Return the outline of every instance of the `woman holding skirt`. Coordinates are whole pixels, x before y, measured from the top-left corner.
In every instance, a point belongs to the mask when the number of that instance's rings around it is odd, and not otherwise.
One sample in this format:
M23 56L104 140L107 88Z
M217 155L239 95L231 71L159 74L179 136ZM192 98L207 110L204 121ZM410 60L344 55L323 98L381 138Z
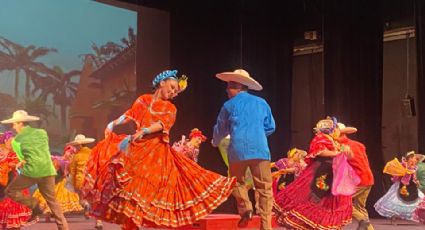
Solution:
M187 86L186 78L177 78L177 71L171 71L167 70L157 75L153 81L154 93L142 95L134 102L133 106L117 119L108 124L105 134L105 139L101 141L93 148L91 156L87 166L87 174L84 181L82 191L85 197L91 204L90 214L96 218L122 225L122 229L137 229L143 226L153 226L176 227L191 224L210 213L228 198L232 190L235 180L204 169L195 162L180 154L171 150L169 143L169 132L174 123L176 116L176 107L169 101ZM132 121L138 127L133 135L118 135L112 132L113 128L117 125L126 123Z

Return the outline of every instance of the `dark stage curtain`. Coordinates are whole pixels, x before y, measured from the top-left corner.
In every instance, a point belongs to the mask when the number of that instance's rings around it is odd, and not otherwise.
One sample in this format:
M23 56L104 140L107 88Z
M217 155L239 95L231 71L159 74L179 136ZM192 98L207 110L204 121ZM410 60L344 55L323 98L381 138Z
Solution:
M292 81L293 39L296 31L294 22L297 17L296 12L300 13L301 5L297 5L288 1L286 7L279 7L275 5L257 1L245 1L242 23L243 53L241 63L246 70L264 86L263 92L252 92L261 97L265 98L271 107L276 123L276 132L268 138L272 156L273 161L285 156L290 146L291 141L290 136Z
M191 128L199 127L210 139L216 119L222 105L227 99L225 90L226 84L215 78L216 73L242 68L246 69L249 73L263 85L264 90L256 94L266 99L270 105L277 124L277 130L269 139L273 159L276 159L289 148L290 140L290 116L292 56L292 40L290 23L296 20L286 17L295 14L296 9L289 7L282 9L271 3L252 1L203 1L184 1L184 5L177 0L170 8L171 44L171 65L189 76L189 88L175 100L178 110L177 120L172 132L172 139L177 139L183 134L189 132ZM209 140L201 146L200 157L200 163L203 167L224 174L228 174L217 148L211 147ZM219 207L215 212L235 212L236 208L232 197L230 201Z
M422 0L414 0L415 18L416 26L417 56L417 69L418 73L417 86L417 100L416 107L418 111L418 148L419 153L424 154L425 152L425 97L425 47L424 43L425 33L425 2Z
M325 74L324 78L325 90L325 114L335 116L343 123L357 127L359 132L351 138L361 141L366 146L369 159L375 178L375 184L369 197L368 208L372 215L376 214L372 205L385 193L382 170L384 165L381 140L382 107L382 51L383 29L380 1L369 1L365 0L351 1L330 0L324 2L324 50Z

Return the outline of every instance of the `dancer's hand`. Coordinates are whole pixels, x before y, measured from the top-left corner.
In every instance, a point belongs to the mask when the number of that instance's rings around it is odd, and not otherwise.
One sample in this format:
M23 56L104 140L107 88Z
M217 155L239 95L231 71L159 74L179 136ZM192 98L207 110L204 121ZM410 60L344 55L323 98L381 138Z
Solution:
M16 170L23 167L23 165L27 162L24 160L19 162L15 165L15 168Z
M105 138L106 138L112 133L114 125L114 121L113 121L109 123L106 128L104 132Z
M136 133L132 135L131 140L133 143L138 141L139 140L143 138L144 134L145 134L143 129L140 130L136 132Z
M215 146L214 141L215 140L211 139L211 145L214 147L218 147L218 145L216 145Z
M277 179L281 174L277 171L273 172L272 171L272 175L271 173L273 179Z
M344 153L347 158L350 159L353 157L353 153L349 145L341 145L341 152Z
M285 174L290 173L290 170L286 169L281 169L281 170L273 172L272 173L272 178L276 178L280 176L280 175L284 175Z
M418 179L414 179L413 181L415 184L419 186L420 185L420 181Z

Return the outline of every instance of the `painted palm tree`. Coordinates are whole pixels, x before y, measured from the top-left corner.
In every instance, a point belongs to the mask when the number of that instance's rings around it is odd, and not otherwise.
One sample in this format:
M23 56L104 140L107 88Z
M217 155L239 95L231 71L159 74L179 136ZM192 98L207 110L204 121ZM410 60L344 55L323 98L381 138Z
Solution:
M77 91L78 85L78 81L77 77L80 75L81 71L77 70L72 70L68 72L64 72L59 66L55 66L49 70L45 76L41 76L41 75L34 79L34 84L35 86L32 92L33 95L39 94L37 95L44 100L48 100L48 96L52 96L53 105L59 105L60 109L60 117L63 128L66 128L67 114L67 108L71 105L72 101L75 97Z
M26 75L25 90L25 96L29 98L30 90L30 82L35 73L42 71L47 71L48 67L46 67L43 63L35 61L39 58L46 55L51 52L56 52L57 50L52 48L38 47L31 45L25 47L9 40L3 37L0 37L0 70L6 70L15 71L15 83L14 90L15 98L18 99L19 95L20 73L22 71L24 71Z
M135 33L133 28L131 27L129 27L128 32L128 37L126 38L122 38L121 41L126 47L131 47L135 45L137 41L137 35Z
M55 114L51 105L48 105L45 99L41 97L36 97L34 98L25 98L24 102L21 105L28 113L41 117L39 124L45 123L47 125L49 124L48 119L50 117L56 117L56 114Z
M7 117L19 108L14 97L10 95L2 93L0 93L0 99L1 103L0 110L0 117Z
M94 44L93 42L91 47L93 51L93 53L79 55L84 57L85 58L89 57L92 58L96 68L99 68L104 64L110 60L125 49L133 46L136 45L137 37L135 33L133 28L129 27L128 32L128 37L125 37L121 39L122 45L110 41L103 45L99 46L95 43Z
M93 42L91 47L93 51L93 53L85 54L80 55L80 56L84 56L84 58L91 57L94 62L96 68L99 68L108 61L123 50L123 46L117 44L113 42L107 42L106 44L99 46L95 43L94 44Z

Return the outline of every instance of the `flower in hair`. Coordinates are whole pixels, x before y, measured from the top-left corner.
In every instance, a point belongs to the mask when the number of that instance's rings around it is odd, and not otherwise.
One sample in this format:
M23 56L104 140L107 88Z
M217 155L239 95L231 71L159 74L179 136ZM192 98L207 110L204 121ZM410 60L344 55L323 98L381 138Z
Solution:
M192 129L189 135L189 138L196 138L196 137L200 138L202 142L206 141L207 139L207 137L203 135L202 131L201 131L197 128L193 128L195 129Z
M188 77L186 75L182 75L179 79L178 77L179 92L182 92L183 91L187 88L188 84Z

